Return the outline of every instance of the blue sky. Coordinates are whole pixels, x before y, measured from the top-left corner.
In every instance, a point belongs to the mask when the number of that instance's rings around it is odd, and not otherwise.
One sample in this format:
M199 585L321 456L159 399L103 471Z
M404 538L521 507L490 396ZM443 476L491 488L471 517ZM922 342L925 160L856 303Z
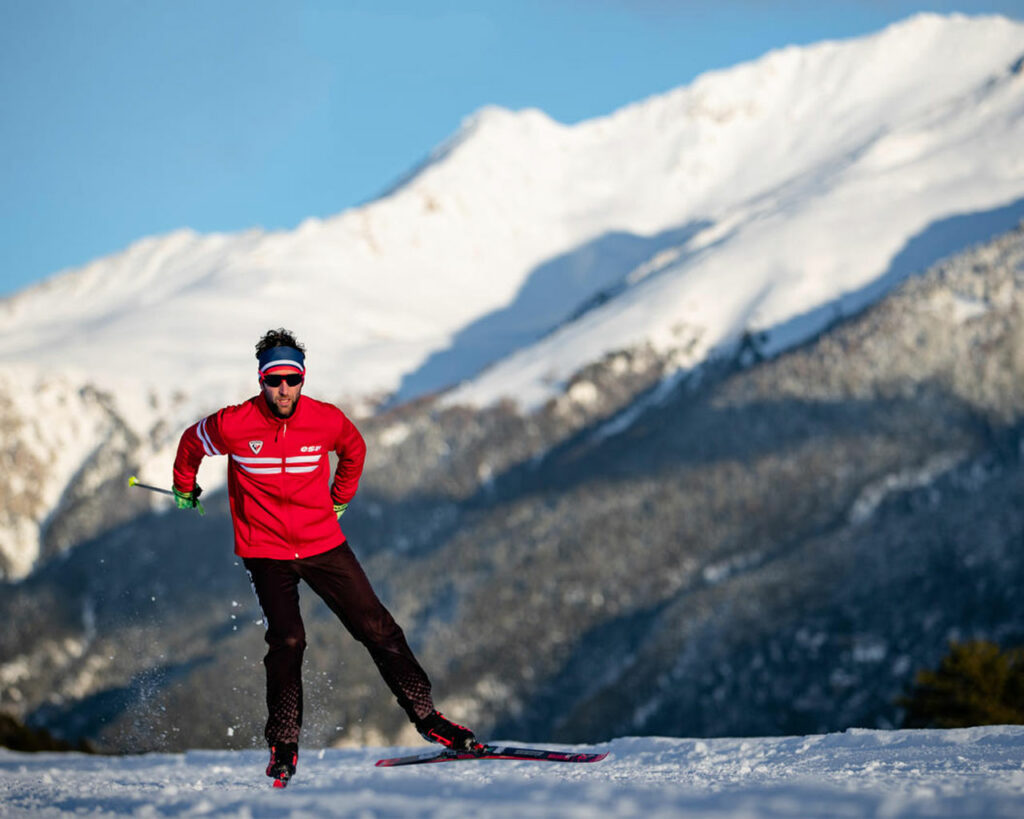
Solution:
M309 216L327 216L372 198L387 188L484 104L538 108L570 124L690 82L699 73L757 57L772 48L865 34L919 11L993 13L1024 19L1024 0L915 3L910 0L713 0L517 0L465 2L289 2L274 0L0 0L0 295L6 295L55 272L119 250L141 237L187 227L203 232L293 227Z

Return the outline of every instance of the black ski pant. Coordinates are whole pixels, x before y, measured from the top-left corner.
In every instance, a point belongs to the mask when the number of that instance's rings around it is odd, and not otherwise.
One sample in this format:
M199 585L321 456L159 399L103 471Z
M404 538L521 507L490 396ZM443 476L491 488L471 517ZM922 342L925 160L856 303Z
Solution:
M428 715L433 709L430 680L415 658L401 629L377 597L356 557L346 541L334 549L303 559L244 558L244 563L264 614L268 651L265 657L268 717L264 732L268 744L298 742L303 710L301 668L306 641L299 603L298 584L302 579L319 595L353 636L368 649L384 680L412 721Z

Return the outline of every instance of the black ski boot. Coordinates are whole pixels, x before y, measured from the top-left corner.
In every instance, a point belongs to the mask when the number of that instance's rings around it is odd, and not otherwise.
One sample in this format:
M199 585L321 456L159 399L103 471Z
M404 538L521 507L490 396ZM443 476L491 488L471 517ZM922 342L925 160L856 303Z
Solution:
M434 742L455 750L474 750L480 746L474 734L470 729L452 722L439 712L435 710L431 714L415 723L417 729L423 738L430 742Z
M295 772L297 763L298 747L297 743L278 743L270 746L271 757L265 774L274 779L273 786L277 788L283 788L287 786L288 782Z

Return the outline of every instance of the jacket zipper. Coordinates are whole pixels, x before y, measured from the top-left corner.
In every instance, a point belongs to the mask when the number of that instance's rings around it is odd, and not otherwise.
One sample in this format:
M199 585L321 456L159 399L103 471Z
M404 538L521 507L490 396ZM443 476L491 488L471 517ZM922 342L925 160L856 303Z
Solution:
M288 423L284 422L280 427L276 438L280 438L280 449L282 461L281 482L281 490L282 504L285 510L285 524L287 541L296 560L300 557L294 532L290 498L286 493L287 479L287 451L286 440Z

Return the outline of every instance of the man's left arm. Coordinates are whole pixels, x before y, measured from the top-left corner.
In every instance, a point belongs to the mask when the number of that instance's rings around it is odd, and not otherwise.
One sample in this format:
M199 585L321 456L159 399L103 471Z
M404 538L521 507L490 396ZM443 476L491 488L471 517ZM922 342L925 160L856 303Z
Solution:
M331 495L336 516L340 519L352 498L356 493L365 462L366 448L365 442L361 434L352 422L341 412L341 423L334 447L338 460L331 489Z

